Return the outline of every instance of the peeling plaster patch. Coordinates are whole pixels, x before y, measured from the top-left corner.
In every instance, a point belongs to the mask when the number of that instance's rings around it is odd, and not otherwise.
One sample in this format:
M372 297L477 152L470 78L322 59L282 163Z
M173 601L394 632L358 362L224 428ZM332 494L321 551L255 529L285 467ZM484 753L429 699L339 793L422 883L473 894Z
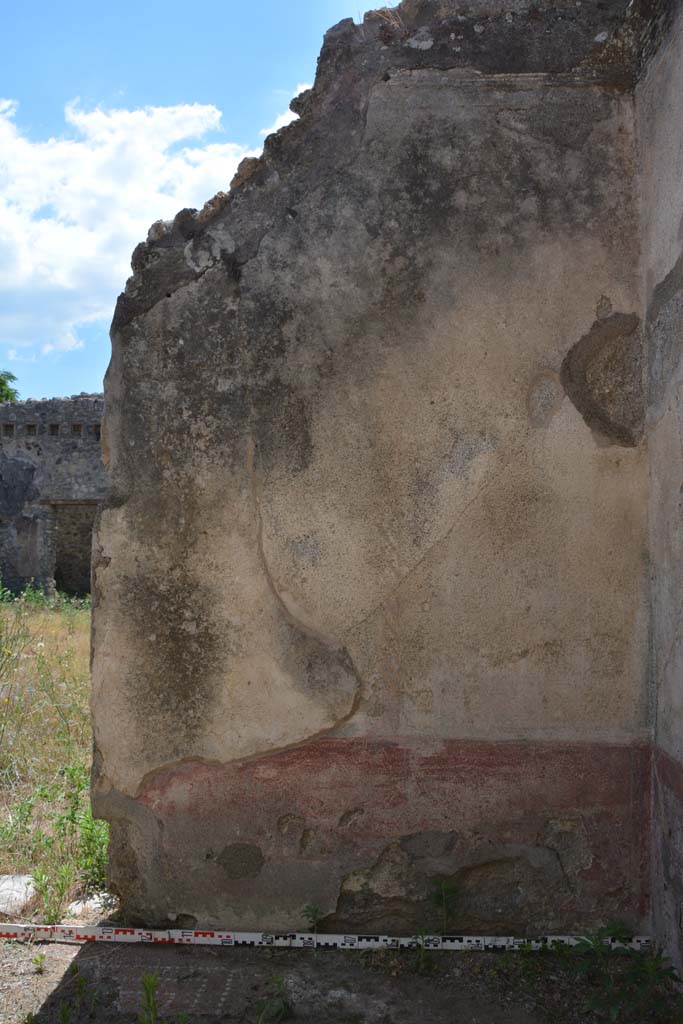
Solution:
M561 865L566 876L574 881L580 871L589 869L593 863L593 855L591 850L585 825L583 819L578 817L552 819L548 821L544 835L545 845L556 852L560 860Z
M281 835L285 835L295 833L300 836L305 827L305 820L300 816L292 814L285 814L278 818L277 825L277 830Z
M423 50L429 50L433 45L433 39L428 29L422 26L414 36L407 40L406 39L405 45L414 49Z
M346 828L355 822L365 813L363 807L356 807L344 812L340 817L338 824L340 828Z
M639 318L634 314L615 313L602 320L596 320L589 331L568 352L561 367L561 381L568 396L589 426L615 443L629 447L636 447L642 439L644 425L643 362L643 347Z
M603 294L598 303L596 309L596 318L600 320L608 318L613 313L613 308L611 300L609 297Z
M196 249L195 247L194 240L190 239L184 247L184 256L187 264L194 272L199 273L204 270L214 262L212 256L206 249L202 248Z

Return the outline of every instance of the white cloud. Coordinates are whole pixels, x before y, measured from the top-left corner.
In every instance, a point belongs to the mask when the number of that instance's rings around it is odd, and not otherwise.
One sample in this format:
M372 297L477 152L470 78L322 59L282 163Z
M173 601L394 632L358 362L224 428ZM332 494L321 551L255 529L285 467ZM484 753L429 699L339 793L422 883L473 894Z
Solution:
M206 135L220 128L221 113L215 106L194 104L127 110L82 110L77 101L66 105L65 114L68 135L39 142L30 139L16 126L16 102L0 99L0 343L11 348L5 353L14 360L32 359L35 353L58 353L81 347L77 326L112 316L115 299L130 273L130 254L154 220L171 218L183 207L199 207L219 190L226 190L241 158L256 154L232 142L202 142Z
M265 129L261 129L259 135L266 136L271 134L291 123L298 118L298 115L288 109L277 117L271 126ZM295 96L297 96L302 92L312 88L311 84L305 83L299 83L296 88Z

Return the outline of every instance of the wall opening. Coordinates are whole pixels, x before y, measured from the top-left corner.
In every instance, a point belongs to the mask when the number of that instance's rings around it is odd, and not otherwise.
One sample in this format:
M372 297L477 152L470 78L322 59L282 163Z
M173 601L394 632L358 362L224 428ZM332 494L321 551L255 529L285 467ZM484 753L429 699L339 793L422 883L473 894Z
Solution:
M70 502L51 503L55 513L56 526L54 579L57 590L72 595L83 595L90 592L91 547L93 526L98 502L91 501L87 502L69 501Z

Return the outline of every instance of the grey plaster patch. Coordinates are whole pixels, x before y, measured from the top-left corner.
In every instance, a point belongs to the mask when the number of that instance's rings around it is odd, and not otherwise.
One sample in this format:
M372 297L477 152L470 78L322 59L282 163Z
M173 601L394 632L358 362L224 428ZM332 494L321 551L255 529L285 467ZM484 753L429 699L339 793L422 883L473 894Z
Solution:
M669 273L654 289L647 316L648 362L648 419L655 422L663 411L669 383L678 374L683 348L683 254L681 254Z
M429 50L435 44L430 31L425 27L419 29L417 33L406 41L405 45L414 49L421 50Z
M529 391L527 400L529 421L533 427L546 427L551 421L563 401L564 393L558 374L550 370L544 370L532 382Z
M454 441L444 465L446 472L458 478L463 478L467 477L471 465L478 457L495 451L497 446L493 439L482 434L475 435L459 435Z

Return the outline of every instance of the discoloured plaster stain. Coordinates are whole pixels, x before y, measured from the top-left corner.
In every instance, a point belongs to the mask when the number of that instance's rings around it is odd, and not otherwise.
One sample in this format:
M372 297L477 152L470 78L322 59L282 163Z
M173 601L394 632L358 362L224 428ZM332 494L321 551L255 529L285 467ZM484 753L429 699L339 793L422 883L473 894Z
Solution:
M242 843L234 843L223 848L216 859L228 878L233 879L253 878L260 874L265 860L262 850L254 844Z

